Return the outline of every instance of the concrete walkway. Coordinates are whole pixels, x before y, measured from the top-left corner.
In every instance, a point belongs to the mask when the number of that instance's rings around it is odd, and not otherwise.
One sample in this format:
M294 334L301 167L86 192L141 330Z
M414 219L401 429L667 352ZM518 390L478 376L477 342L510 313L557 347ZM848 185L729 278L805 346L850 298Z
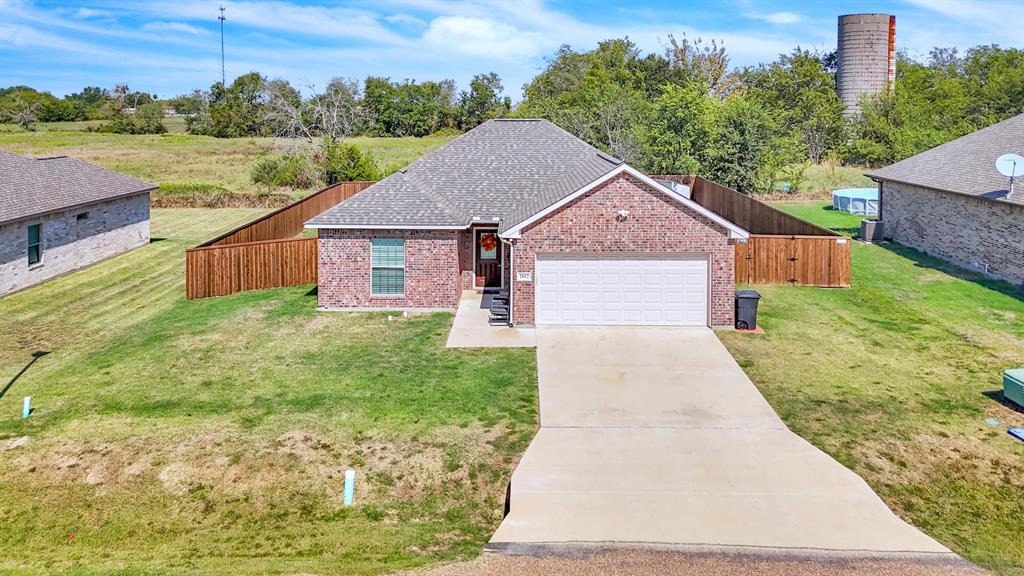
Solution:
M447 348L527 347L536 346L535 330L513 328L505 326L490 326L488 322L491 296L471 289L463 292L446 345Z
M662 544L676 547L838 552L844 556L955 557L949 550L895 516L862 479L787 429L712 332L706 329L644 328L537 328L541 428L512 476L510 512L492 538L489 550L513 550L540 544L595 542Z

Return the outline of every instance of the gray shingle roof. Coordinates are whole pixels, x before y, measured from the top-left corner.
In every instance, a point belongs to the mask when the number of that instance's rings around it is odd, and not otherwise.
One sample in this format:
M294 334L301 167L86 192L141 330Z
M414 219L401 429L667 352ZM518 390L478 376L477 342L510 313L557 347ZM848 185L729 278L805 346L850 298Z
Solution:
M59 157L39 159L20 156L0 151L0 223L12 221L114 198L136 194L155 189L156 185L68 157Z
M997 172L994 161L1003 153L1014 153L1024 155L1024 113L964 136L901 161L866 174L870 177L894 181L1004 202L1024 204L1024 179L1019 179L1014 197L1008 198L1008 179Z
M476 221L491 221L500 217L502 230L542 210L618 167L622 162L605 154L546 120L517 120L501 119L488 121L340 204L311 219L307 225L348 227L371 226L390 227L425 226L464 227Z

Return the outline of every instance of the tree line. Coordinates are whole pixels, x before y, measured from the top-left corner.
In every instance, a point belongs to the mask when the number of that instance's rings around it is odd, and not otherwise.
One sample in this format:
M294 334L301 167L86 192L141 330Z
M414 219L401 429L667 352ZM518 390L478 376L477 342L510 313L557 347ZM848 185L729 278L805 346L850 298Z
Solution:
M894 162L1024 111L1024 51L980 45L961 55L954 49L934 49L925 61L914 60L905 53L899 53L894 93L862 98L862 115L847 119L835 88L835 53L820 54L799 48L763 65L730 69L728 53L719 43L670 38L664 53L643 55L627 38L603 42L594 50L580 53L563 46L524 90L525 98L512 114L548 118L592 144L651 173L696 173L743 192L770 191L783 179L798 187L805 166L828 159L851 164L875 166Z
M497 73L477 74L462 92L452 80L418 82L371 76L362 81L335 77L324 87L304 86L301 91L286 81L250 72L230 82L161 101L154 95L131 91L124 84L112 90L90 87L61 99L22 85L0 90L0 118L29 127L37 121L104 119L103 130L132 133L163 132L162 111L168 107L185 116L189 133L219 137L278 136L313 144L314 157L350 157L350 165L372 165L337 144L350 135L397 137L463 132L493 117L545 117L595 146L652 173L695 173L745 192L770 191L783 179L797 188L806 165L825 161L874 166L894 162L1024 111L1024 50L979 45L962 54L952 48L937 48L921 61L899 53L894 93L863 98L861 115L848 119L835 91L835 53L816 53L798 47L768 63L741 68L731 67L728 52L719 42L669 37L663 52L643 54L629 39L611 39L586 52L562 46L523 90L523 99L514 107ZM261 176L269 181L290 179L266 166ZM292 174L297 162L281 162Z
M236 78L228 87L216 82L208 91L198 90L168 101L178 111L187 114L188 129L191 133L222 137L259 136L281 136L313 140L320 137L339 138L354 134L384 137L427 136L444 130L459 132L470 129L486 120L507 115L512 107L511 98L502 95L504 88L496 73L478 74L471 80L468 90L458 91L453 80L417 82L413 80L395 81L382 77L367 77L364 82L336 77L323 87L303 86L304 95L284 79L269 80L255 71Z

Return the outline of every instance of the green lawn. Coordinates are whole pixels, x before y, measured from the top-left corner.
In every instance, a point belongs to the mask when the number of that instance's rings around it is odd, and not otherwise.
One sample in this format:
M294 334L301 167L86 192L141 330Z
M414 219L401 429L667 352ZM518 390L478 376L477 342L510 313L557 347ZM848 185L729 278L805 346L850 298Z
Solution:
M787 202L772 203L773 206L797 217L848 236L855 236L859 234L860 224L864 217L833 209L831 204L824 204L820 202Z
M19 574L373 574L477 554L501 518L504 491L511 469L536 429L536 376L533 350L450 351L443 348L452 316L441 312L388 320L388 314L328 314L316 312L311 285L197 301L183 300L183 249L256 216L260 210L154 210L152 235L160 241L96 266L0 300L0 387L14 377L38 350L49 352L26 370L0 402L0 572ZM350 467L357 469L356 507L341 506L342 472ZM35 411L27 421L20 418L21 397L32 395Z
M222 186L231 192L252 193L260 191L260 187L250 180L252 168L259 159L275 152L275 140L268 138L247 138L225 139L176 133L160 135L134 135L104 134L79 131L63 131L7 132L0 130L0 149L14 153L35 156L68 155L159 184L176 183L201 183ZM403 166L449 141L450 137L398 138L377 138L359 137L347 140L365 149L372 151L382 169ZM281 189L300 198L313 190Z
M791 428L861 475L898 513L968 559L1004 575L1024 575L1024 444L1006 434L1007 427L1024 425L1024 413L1000 403L1002 369L1024 365L1024 297L1008 284L987 280L911 250L892 245L868 245L857 242L853 247L853 289L833 289L763 286L759 320L766 332L763 336L722 333L723 341ZM783 209L821 224L849 228L843 216L821 208L822 203L781 205ZM986 423L986 417L1000 420L994 427Z

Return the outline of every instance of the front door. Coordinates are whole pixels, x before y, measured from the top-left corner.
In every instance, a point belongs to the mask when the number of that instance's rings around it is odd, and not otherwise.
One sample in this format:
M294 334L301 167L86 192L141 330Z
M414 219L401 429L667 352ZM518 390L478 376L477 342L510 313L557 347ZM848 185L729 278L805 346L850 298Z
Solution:
M475 281L475 288L497 288L501 286L502 282L501 262L503 246L498 238L496 229L475 229L474 235Z

